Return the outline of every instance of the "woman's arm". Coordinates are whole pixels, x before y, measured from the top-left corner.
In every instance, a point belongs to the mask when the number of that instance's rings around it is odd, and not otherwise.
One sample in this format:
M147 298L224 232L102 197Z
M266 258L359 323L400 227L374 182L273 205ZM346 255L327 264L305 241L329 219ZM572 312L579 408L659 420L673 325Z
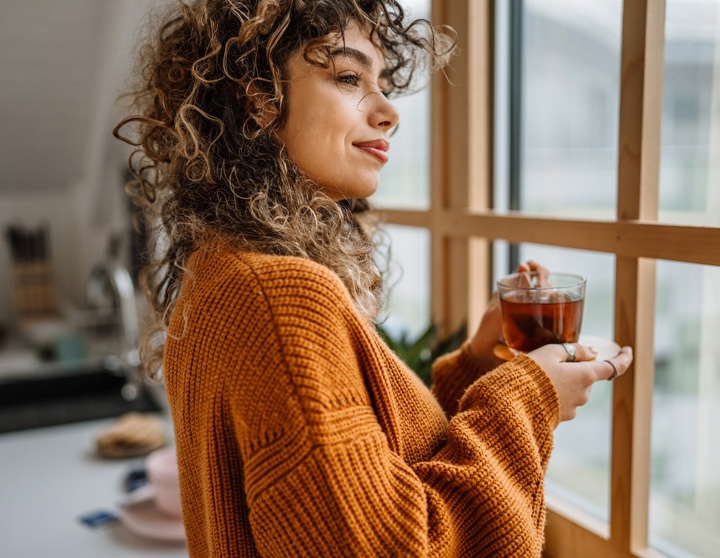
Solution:
M501 360L478 359L472 352L469 341L466 341L458 350L438 358L433 365L433 381L432 390L448 417L453 417L457 412L459 401L470 386L487 372L502 364Z
M357 353L374 349L356 336L357 316L346 306L331 275L301 282L302 297L292 295L298 280L289 285L287 275L261 285L273 318L273 332L251 332L271 354L272 368L238 362L241 372L229 396L233 401L232 418L240 443L251 526L258 550L265 556L488 556L539 557L543 539L544 515L543 480L552 445L552 432L559 418L557 394L545 372L530 358L520 357L483 376L469 388L459 403L459 411L449 424L446 438L433 458L417 462L402 458L402 450L389 440L378 421L377 406L364 390L364 377L371 372L361 370ZM385 413L402 400L386 402Z

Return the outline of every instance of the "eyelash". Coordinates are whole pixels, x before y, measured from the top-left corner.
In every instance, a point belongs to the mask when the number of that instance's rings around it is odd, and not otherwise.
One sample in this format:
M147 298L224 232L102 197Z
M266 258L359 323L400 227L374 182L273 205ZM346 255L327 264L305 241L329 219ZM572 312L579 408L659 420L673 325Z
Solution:
M362 81L363 76L361 74L353 73L347 73L340 75L336 76L336 80L340 83L351 86L355 87L359 87L359 82ZM386 97L388 96L388 91L381 89L381 93Z
M358 82L363 78L360 74L352 73L345 73L347 74L338 75L336 78L338 82L348 85L354 86L358 86Z

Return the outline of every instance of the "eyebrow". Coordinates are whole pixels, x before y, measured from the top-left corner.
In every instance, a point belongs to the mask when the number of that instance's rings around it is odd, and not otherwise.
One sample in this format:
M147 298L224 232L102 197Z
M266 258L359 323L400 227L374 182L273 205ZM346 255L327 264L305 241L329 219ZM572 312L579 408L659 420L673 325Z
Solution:
M373 64L371 58L366 54L360 50L350 47L340 47L330 52L331 56L342 56L353 59L366 69L370 73L373 69ZM388 73L387 68L384 68L380 73L380 78L388 78Z

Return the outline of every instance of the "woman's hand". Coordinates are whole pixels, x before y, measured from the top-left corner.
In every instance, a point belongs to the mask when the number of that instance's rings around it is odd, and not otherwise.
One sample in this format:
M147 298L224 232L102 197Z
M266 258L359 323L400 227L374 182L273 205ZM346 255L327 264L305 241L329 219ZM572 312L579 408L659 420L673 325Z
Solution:
M494 293L486 309L478 329L470 342L470 351L481 364L488 370L502 364L503 360L496 357L493 351L495 345L501 342L503 338L500 305L497 293ZM534 261L519 264L516 272L535 272L539 274L539 281L541 285L547 282L548 269Z
M595 360L596 352L592 348L576 343L572 343L576 350L575 362L567 362L568 353L562 344L556 344L546 345L528 353L529 357L536 361L546 372L551 379L558 393L560 408L560 421L570 420L576 416L577 407L584 405L589 399L591 387L596 381L611 379L616 369L618 377L626 372L633 360L633 353L631 347L623 347L619 353L608 362L604 360L599 361Z

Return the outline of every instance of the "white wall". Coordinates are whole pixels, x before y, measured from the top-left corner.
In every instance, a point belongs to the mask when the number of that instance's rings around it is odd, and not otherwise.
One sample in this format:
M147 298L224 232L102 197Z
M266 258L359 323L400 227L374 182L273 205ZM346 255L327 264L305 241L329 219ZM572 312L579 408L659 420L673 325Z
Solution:
M128 148L112 137L111 131L123 112L116 104L119 93L126 89L133 62L134 40L148 7L156 3L152 0L117 0L99 3L94 0L71 0L59 3L54 0L27 0L5 4L0 24L0 119L4 124L3 149L0 155L0 234L11 224L34 227L46 222L51 228L51 247L60 302L80 306L84 303L85 286L91 267L104 256L111 233L128 231L127 203L122 184ZM13 276L8 243L2 238L0 242L0 324L11 327L14 321Z

